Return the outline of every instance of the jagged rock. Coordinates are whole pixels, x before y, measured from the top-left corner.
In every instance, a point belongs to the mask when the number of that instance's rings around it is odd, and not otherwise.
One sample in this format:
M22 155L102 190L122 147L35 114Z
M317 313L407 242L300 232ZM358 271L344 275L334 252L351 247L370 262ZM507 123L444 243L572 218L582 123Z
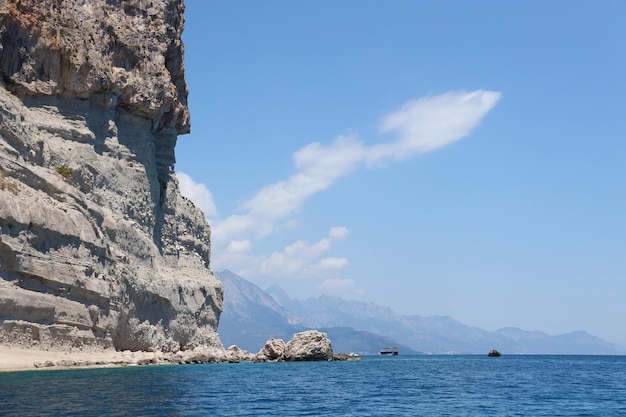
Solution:
M294 334L291 339L286 345L281 359L285 361L328 361L333 360L333 352L332 345L326 334L315 330L310 330Z
M349 354L341 353L335 353L333 356L333 360L336 361L361 361L363 357L359 356L354 356Z
M278 339L272 338L266 342L265 346L258 352L257 356L257 360L261 360L276 361L282 358L285 351L286 345L282 339Z
M224 350L216 331L223 306L223 288L210 271L210 229L201 211L180 195L174 171L176 136L190 131L181 37L184 9L182 0L72 0L60 1L22 0L0 0L0 343L27 347L138 350L173 352L206 346Z
M241 349L234 344L226 349L223 361L231 363L237 363L247 361L253 360L253 355L246 351Z
M502 354L498 351L494 349L493 349L488 352L488 356L493 357L500 357L501 355Z
M117 107L150 121L152 130L158 131L173 127L178 133L189 133L189 114L187 106L187 89L184 75L182 35L184 5L182 0L123 0L113 2L109 0L75 0L53 1L29 0L5 0L0 3L0 32L2 49L0 57L0 69L5 84L15 94L22 97L74 97L90 101L97 95L103 94L110 107Z

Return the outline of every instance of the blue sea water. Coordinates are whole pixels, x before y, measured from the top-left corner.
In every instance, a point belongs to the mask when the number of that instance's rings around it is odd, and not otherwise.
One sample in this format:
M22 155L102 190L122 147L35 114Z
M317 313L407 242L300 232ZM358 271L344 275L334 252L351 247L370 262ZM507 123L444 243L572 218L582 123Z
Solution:
M626 416L626 356L534 356L491 357L483 356L424 356L368 357L356 362L255 363L129 367L113 369L65 370L0 373L0 416L327 416Z

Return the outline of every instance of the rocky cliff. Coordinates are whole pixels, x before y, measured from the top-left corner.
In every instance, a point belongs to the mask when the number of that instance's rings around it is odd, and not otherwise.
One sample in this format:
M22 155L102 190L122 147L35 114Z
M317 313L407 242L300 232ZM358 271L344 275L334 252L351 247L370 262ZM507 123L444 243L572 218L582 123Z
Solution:
M202 213L179 193L174 167L177 136L190 131L181 37L184 7L182 0L0 0L0 343L30 347L178 351L201 346L222 347L216 331L223 304L223 289L210 270L210 231Z

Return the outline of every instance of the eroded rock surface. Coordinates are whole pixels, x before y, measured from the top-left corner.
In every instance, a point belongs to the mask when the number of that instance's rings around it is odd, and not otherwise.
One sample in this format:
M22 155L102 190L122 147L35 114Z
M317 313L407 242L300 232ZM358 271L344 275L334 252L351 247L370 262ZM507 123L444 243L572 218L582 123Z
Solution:
M0 0L0 343L28 347L139 350L171 352L203 346L223 349L216 331L223 304L223 289L210 270L210 230L202 213L179 193L174 167L177 136L190 130L181 38L184 6L181 0Z
M258 360L276 361L282 359L285 351L286 343L281 339L277 339L273 338L268 340L265 345L257 355Z
M326 334L315 330L310 330L294 334L291 339L286 345L282 356L282 360L287 361L314 361L333 360L333 350L332 345Z

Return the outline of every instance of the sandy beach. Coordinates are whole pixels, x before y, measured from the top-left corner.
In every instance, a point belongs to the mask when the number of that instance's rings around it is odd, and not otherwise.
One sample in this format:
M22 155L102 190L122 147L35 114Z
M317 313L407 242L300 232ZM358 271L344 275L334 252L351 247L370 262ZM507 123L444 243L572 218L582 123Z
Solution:
M76 351L74 352L47 350L27 349L14 347L0 346L0 372L53 369L126 366L141 363L160 362L162 354L153 352L133 352L127 351L121 352L112 350L91 352Z
M38 370L67 369L105 367L114 367L157 364L178 364L236 362L255 360L259 361L268 360L264 357L260 358L234 346L227 349L203 346L199 346L191 350L174 352L119 351L111 350L100 350L73 348L69 350L46 350L0 345L0 372Z

